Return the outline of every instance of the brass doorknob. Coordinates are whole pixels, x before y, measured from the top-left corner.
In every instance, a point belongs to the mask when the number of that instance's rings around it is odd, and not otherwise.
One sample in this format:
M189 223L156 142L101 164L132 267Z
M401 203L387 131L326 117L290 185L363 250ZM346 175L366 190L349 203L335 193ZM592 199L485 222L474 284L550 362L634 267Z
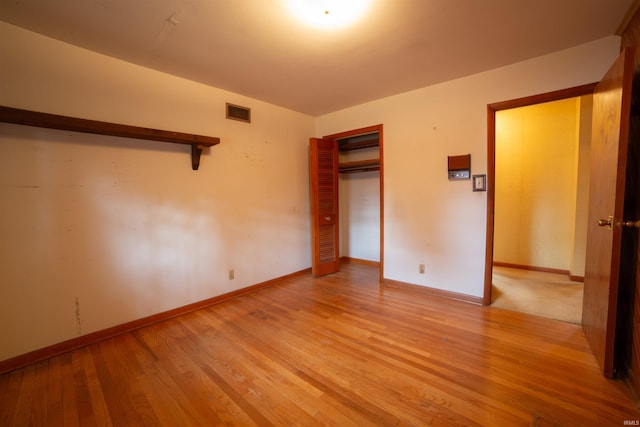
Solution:
M332 219L330 216L325 216L325 221L330 222Z
M606 219L598 219L597 221L597 225L600 227L605 227L612 228L613 222L613 218L614 217L610 216Z
M640 220L633 221L631 220L627 220L625 221L621 221L621 226L625 227L636 228L640 228Z
M615 220L615 226L617 227L640 228L640 220ZM614 224L613 216L610 216L606 219L598 219L596 224L600 227L608 227L610 230Z

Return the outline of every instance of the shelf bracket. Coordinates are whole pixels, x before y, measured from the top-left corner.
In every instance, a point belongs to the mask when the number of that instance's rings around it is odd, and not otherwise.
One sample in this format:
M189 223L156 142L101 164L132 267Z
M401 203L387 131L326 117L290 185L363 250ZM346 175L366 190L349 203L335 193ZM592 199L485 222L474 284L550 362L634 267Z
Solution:
M198 144L192 144L191 147L192 170L198 170L200 162L201 155L205 146Z

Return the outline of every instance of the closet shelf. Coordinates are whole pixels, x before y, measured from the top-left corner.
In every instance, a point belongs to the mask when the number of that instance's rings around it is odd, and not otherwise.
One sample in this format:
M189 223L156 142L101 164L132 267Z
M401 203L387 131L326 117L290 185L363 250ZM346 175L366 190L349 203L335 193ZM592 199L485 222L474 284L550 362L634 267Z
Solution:
M201 154L204 148L220 144L220 138L134 126L111 123L31 111L8 107L0 105L0 122L54 129L138 139L191 145L192 169L197 170L199 166Z
M355 161L349 162L339 163L339 173L351 173L358 172L373 171L380 170L380 159L368 159L366 160Z
M377 132L372 134L349 138L345 138L338 141L338 147L339 151L347 151L368 148L379 147L379 135Z

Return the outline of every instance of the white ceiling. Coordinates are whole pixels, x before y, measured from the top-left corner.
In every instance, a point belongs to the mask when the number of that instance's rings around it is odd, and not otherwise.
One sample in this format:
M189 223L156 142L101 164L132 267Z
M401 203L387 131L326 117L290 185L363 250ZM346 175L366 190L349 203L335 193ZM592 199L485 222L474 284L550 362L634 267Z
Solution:
M293 20L281 0L0 0L0 20L79 46L148 67L316 116L365 102L498 67L574 46L614 34L632 5L633 0L374 0L365 18L348 29L331 31L309 28Z

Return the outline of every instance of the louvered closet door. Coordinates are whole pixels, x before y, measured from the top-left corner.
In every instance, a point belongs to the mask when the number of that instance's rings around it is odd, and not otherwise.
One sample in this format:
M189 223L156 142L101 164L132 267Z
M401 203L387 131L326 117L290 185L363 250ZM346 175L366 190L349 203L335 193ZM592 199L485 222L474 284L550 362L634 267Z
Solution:
M339 271L339 229L338 206L338 154L337 141L314 138L310 138L310 187L311 209L312 245L312 275L319 276Z

